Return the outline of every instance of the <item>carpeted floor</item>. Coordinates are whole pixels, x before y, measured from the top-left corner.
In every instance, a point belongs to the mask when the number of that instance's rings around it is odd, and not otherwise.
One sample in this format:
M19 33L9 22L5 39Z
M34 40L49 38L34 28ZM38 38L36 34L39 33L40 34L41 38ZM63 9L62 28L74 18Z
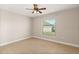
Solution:
M29 53L36 54L45 54L43 53L47 54L51 53L50 54L54 53L52 54L57 54L64 53L62 54L67 53L69 54L74 53L79 53L79 48L77 48L65 45L52 42L50 42L48 41L35 38L30 38L25 40L24 40L14 43L1 47L0 48L0 53L5 54L10 54L8 53L14 54L18 53L19 54L25 54Z

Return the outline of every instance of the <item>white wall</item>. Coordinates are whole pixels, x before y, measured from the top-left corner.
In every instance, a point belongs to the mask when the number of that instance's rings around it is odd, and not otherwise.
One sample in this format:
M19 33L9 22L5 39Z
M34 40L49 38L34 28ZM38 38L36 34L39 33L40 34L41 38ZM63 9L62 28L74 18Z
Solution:
M0 10L0 44L8 42L15 41L21 39L27 38L27 37L31 36L31 34L34 36L36 36L50 39L63 42L74 44L79 46L79 8L74 8L76 9L71 9L58 12L53 13L46 15L45 15L38 17L32 19L32 20L29 18L25 16L19 15L18 14L3 10ZM51 19L54 18L56 19L56 36L47 36L42 34L42 30L43 26L41 25L43 25L43 21L47 19Z
M71 9L57 12L42 16L37 17L33 19L33 36L41 37L50 39L62 42L74 44L72 45L78 45L79 47L79 8L73 8L75 9ZM43 21L47 19L51 19L54 18L56 19L56 37L52 36L50 36L50 37L42 34L43 22Z
M2 38L1 31L1 9L0 12L0 44L1 42L1 36Z
M9 12L10 11L1 10L0 16L1 18L0 17L1 23L0 22L1 26L0 29L1 27L1 31L2 39L0 39L0 43L4 43L17 40L26 38L30 36L31 34L31 19L25 16L19 15L15 13Z

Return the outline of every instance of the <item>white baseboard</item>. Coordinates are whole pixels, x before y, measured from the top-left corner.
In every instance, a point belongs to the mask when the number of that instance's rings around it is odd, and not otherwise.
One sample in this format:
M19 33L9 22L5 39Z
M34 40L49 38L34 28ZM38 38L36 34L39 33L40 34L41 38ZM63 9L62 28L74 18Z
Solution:
M32 36L32 37L41 39L50 41L62 44L71 46L79 48L79 45L76 45L71 43L63 42L55 40L44 38L44 37Z
M12 41L7 42L3 43L0 44L0 46L3 46L13 43L23 40L30 38L32 37L30 36L23 38Z
M67 45L75 47L78 47L79 49L79 45L76 45L71 43L63 42L55 40L49 39L43 37L33 36L29 36L27 37L16 40L7 42L0 44L0 46L3 46L16 42L26 39L31 38L32 37L41 39L49 41L58 43Z

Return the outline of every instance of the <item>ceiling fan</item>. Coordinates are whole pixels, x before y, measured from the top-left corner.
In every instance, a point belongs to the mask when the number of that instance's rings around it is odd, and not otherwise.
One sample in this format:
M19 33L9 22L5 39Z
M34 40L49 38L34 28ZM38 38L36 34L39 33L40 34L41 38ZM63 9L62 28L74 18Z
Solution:
M32 9L28 8L25 9L28 10L33 10L32 14L33 13L35 13L39 12L40 14L43 13L39 10L46 10L46 8L39 8L37 4L33 4L33 8Z

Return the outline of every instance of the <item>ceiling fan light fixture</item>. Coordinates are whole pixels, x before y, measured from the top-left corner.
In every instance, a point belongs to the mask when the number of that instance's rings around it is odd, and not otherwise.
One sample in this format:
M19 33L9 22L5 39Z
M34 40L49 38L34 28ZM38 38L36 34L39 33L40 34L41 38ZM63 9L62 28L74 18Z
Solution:
M38 13L42 14L41 10L46 10L46 8L39 8L37 4L33 4L33 8L32 9L26 8L28 10L33 10L32 14L33 13Z
M37 11L34 11L34 13L37 13Z

